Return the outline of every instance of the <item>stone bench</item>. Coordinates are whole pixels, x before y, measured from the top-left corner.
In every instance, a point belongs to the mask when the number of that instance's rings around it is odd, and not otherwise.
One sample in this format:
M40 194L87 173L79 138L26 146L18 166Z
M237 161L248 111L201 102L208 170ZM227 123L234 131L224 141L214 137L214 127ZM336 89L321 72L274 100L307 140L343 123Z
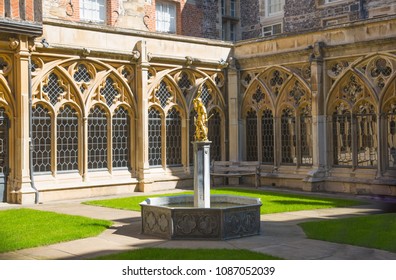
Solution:
M212 186L214 187L214 177L222 177L223 179L227 178L254 177L255 186L257 189L259 185L260 173L260 165L258 161L242 161L238 162L226 161L212 161L210 174ZM224 185L224 179L223 182Z

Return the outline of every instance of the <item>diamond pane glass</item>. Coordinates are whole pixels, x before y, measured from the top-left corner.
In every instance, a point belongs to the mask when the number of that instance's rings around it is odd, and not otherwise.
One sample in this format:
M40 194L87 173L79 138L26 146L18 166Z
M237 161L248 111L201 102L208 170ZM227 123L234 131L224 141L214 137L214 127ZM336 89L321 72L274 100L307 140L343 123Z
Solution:
M182 73L181 76L181 77L178 82L178 86L182 89L187 89L191 87L192 85L191 81L189 79L188 75L186 73Z
M127 168L130 166L129 153L130 155L129 148L130 144L129 139L130 139L129 135L130 119L127 110L121 107L116 112L113 117L112 126L112 134L113 146L112 150L113 156L113 168Z
M212 98L210 91L206 84L205 83L202 87L201 94L201 96L200 96L204 105L206 106L204 107L207 107L209 103Z
M352 164L352 150L351 131L352 127L351 120L351 115L349 111L345 110L339 113L335 112L333 116L333 140L334 148L333 152L334 164L342 166L342 165L351 166Z
M148 127L149 149L149 166L162 166L162 140L161 135L162 125L160 113L156 109L150 108L148 116Z
M388 163L390 168L396 168L396 107L395 109L389 112L387 116L387 141L388 159L389 159Z
M173 108L168 112L166 119L166 159L167 165L181 165L182 160L181 151L181 145L182 147L181 138L181 118L179 112Z
M6 173L7 170L6 170L8 163L7 164L8 158L8 118L5 112L4 108L0 108L0 171L1 175L5 173Z
M79 64L77 68L79 69L74 73L74 80L77 82L84 82L88 83L92 78L87 69L85 65L81 64Z
M258 138L257 131L257 116L256 112L252 111L249 111L246 118L246 145L247 161L257 161L258 159L258 153L257 136Z
M49 98L52 105L55 105L58 101L60 94L64 92L64 89L63 88L59 86L59 79L57 75L53 73L52 72L49 76L47 84L43 86L42 90L46 93Z
M105 86L100 91L101 95L105 98L106 102L106 103L109 107L112 105L115 98L115 97L119 95L119 93L114 84L114 81L110 78L108 78L107 77Z
M296 149L296 143L295 122L295 118L293 112L287 109L283 111L281 119L281 162L288 164L297 164Z
M40 105L38 105L32 109L32 132L33 154L33 168L34 172L51 172L51 119L48 110L44 108Z
M271 110L268 109L263 112L261 124L262 126L262 162L268 164L273 164L274 160L274 120L273 115Z
M168 101L171 96L170 92L168 91L166 83L162 81L159 88L155 94L156 96L159 100L162 108L164 108L166 105Z
M76 111L69 106L65 106L59 113L57 117L57 171L67 171L78 170L78 116Z
M190 112L189 129L189 159L190 165L193 165L194 159L193 148L193 144L191 143L195 141L194 135L195 133L195 123L194 119L196 118L197 114L195 110L193 110ZM210 133L210 132L211 131L207 132Z
M221 159L221 119L220 115L218 111L211 111L210 118L208 122L208 140L212 142L210 145L210 156L211 160L220 161Z
M108 158L107 157L108 153L107 144L107 118L105 113L102 109L98 107L94 107L90 112L88 119L88 169L92 170L99 169L107 169Z

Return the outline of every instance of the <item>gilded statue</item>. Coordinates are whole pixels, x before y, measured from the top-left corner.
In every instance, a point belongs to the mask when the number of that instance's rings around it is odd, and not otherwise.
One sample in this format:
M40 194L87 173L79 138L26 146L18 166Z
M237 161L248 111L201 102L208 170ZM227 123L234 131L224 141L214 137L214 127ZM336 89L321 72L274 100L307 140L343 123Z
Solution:
M197 141L201 141L200 142L204 141L208 141L208 137L207 139L208 134L207 121L208 121L206 109L202 102L202 100L200 97L196 97L193 101L194 108L197 114L195 118L195 126L196 128L194 137L196 142Z

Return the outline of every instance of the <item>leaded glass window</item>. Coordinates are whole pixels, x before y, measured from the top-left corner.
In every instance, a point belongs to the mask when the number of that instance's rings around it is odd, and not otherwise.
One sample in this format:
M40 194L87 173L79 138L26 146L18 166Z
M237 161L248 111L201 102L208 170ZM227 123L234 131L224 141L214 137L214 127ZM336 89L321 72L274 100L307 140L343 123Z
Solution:
M161 116L158 110L155 109L150 107L148 115L148 127L149 157L149 166L162 166L162 140L161 135L162 125Z
M43 85L42 89L44 93L46 93L49 98L52 105L55 105L58 101L60 94L64 92L64 90L59 84L59 79L57 75L53 73L51 73L48 78L48 81L46 85Z
M112 137L113 145L112 149L113 159L112 166L115 168L128 168L130 165L129 155L130 153L129 148L130 144L129 140L130 140L129 134L130 120L127 110L122 107L120 107L113 116L112 123Z
M390 168L396 168L396 105L388 112L387 117L387 141L388 159L388 163Z
M77 68L79 69L74 73L73 77L76 82L84 82L88 83L92 78L88 71L86 66L83 64L79 64Z
M182 161L181 150L182 143L181 142L181 120L180 113L176 109L172 108L168 113L166 120L166 161L168 166L176 165L180 165Z
M108 169L108 152L107 145L108 141L107 130L107 117L105 111L96 105L90 112L88 119L88 169L92 170L99 169Z
M300 148L301 156L301 164L304 165L312 165L313 161L312 154L312 118L310 115L306 114L302 114L300 117L300 134L301 144Z
M195 119L197 115L195 110L193 110L190 112L189 129L189 154L190 158L189 159L190 165L193 165L194 159L193 148L193 144L191 143L195 141L194 134L195 136ZM210 133L210 132L211 131L207 132Z
M48 110L40 105L38 105L32 109L32 132L33 154L33 168L34 172L50 172L51 170L51 118Z
M159 100L162 108L165 108L167 104L170 97L171 97L171 93L169 91L165 82L163 81L162 81L159 88L156 92L155 95Z
M112 79L108 77L106 80L105 86L100 90L101 95L105 98L106 102L106 104L110 107L113 103L114 100L119 94L118 90L115 87L113 79Z
M201 92L200 99L201 97L203 104L206 106L204 107L208 107L208 105L210 101L212 98L211 93L207 85L205 83L202 87Z
M257 130L257 115L255 111L252 110L247 113L246 122L246 159L249 161L257 161L258 159Z
M62 109L61 109L57 117L57 171L67 171L78 170L78 115L76 111L69 106L66 106Z
M356 125L357 129L356 133L357 141L357 162L358 166L372 167L377 165L377 124L376 117L373 106L362 106L362 107L359 113L355 115L356 119Z
M210 156L211 160L220 161L221 159L221 119L220 115L218 111L214 110L215 111L211 111L210 118L208 122L208 140L212 142L210 146Z
M268 109L263 112L261 124L262 126L262 161L263 163L272 164L274 161L274 120L273 115L271 110Z
M351 115L350 111L343 109L339 107L337 111L333 115L333 142L334 148L333 152L334 164L342 166L342 165L351 166L352 164L352 130Z
M284 109L282 113L281 122L281 162L283 163L290 164L297 163L296 150L296 139L295 122L295 118L292 110L288 109Z

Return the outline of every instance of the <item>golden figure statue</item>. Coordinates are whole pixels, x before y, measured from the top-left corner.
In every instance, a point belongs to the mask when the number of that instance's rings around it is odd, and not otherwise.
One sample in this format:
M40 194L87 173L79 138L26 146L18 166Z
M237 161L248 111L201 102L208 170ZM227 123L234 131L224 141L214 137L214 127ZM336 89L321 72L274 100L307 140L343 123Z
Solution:
M196 110L197 116L195 119L195 126L196 128L194 137L196 142L197 141L208 141L208 137L207 139L208 134L207 121L208 121L206 109L202 102L202 100L200 97L196 97L193 101L195 112Z

